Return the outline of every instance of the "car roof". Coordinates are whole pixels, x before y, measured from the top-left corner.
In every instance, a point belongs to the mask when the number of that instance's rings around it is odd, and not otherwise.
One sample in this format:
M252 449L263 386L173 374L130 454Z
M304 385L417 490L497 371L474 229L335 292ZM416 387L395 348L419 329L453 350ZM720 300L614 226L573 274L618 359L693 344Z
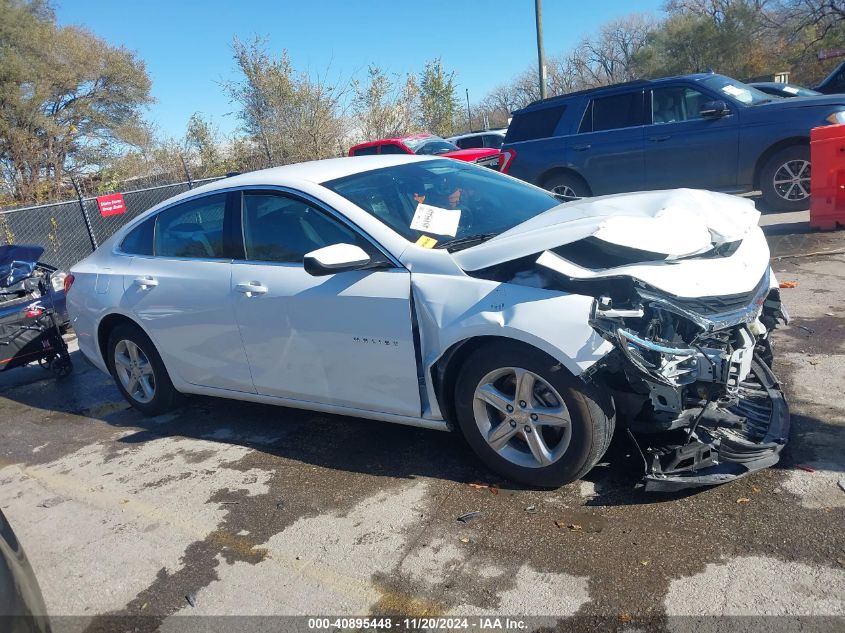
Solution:
M355 145L350 148L352 150L359 148L366 147L388 143L392 143L403 142L409 140L418 140L428 138L439 138L433 134L425 132L426 133L420 133L409 135L395 137L391 137L370 141L363 142Z
M297 183L306 182L318 185L336 179L355 174L397 165L443 159L436 156L421 156L410 154L392 154L336 158L304 162L250 172L220 179L188 191L169 200L169 202L203 193L236 187L286 186L295 187Z
M567 100L574 97L611 92L621 89L639 86L645 87L650 86L658 86L662 84L680 80L697 81L710 77L719 76L715 73L697 73L652 79L641 79L580 90L550 97L533 102L523 108L514 111L515 114L525 111L529 111L536 107L541 107Z
M456 140L489 134L505 135L507 128L495 128L493 129L483 130L466 133L458 135L450 136L445 139L449 141Z

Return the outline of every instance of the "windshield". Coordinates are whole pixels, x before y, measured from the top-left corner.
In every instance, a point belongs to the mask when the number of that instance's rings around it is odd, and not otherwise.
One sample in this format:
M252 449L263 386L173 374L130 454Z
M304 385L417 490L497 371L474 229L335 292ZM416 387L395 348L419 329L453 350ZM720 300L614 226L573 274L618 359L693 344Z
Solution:
M451 241L490 237L497 235L559 204L558 200L551 194L488 169L449 159L443 159L416 163L404 164L355 174L324 183L323 186L348 199L410 241L417 241L426 236L420 243L428 246L443 247Z
M403 143L416 154L425 155L438 155L447 152L458 150L457 146L441 138L432 136L417 138L408 138L403 140Z
M734 101L746 105L757 105L773 101L773 97L753 87L731 78L719 75L713 75L701 80L702 84L716 91Z

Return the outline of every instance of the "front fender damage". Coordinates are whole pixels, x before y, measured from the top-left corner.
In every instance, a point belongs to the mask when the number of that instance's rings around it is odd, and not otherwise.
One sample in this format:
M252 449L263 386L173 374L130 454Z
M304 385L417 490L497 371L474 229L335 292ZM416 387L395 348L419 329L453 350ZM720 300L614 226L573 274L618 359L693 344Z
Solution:
M526 284L565 293L577 293L590 297L589 324L613 349L580 373L582 378L612 392L619 424L625 427L643 460L645 489L665 492L724 483L776 463L789 433L789 409L773 372L769 333L788 318L768 268L749 292L684 299L629 276L605 274L591 278L568 276L564 270L552 270L543 263L559 256L545 253L474 272L486 278Z

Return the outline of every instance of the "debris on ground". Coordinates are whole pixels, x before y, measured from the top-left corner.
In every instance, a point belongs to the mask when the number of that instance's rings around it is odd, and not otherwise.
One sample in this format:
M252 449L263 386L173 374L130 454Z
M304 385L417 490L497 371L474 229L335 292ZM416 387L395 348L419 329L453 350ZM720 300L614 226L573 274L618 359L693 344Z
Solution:
M838 485L845 493L845 478L838 480Z
M195 602L196 598L194 593L190 593L185 596L186 600L191 607L195 607Z
M490 491L490 493L495 495L499 494L499 489L495 486L491 484L485 484L471 483L466 485L471 488L475 488L477 490L482 490L486 489Z
M797 287L798 286L798 282L788 281L783 281L779 283L779 288L786 289L792 289Z
M284 507L284 501L278 501L276 504L276 509L278 510L282 510Z
M796 468L809 473L815 473L816 469L812 467L798 464L794 467Z
M752 486L751 490L752 490L753 493L760 493L762 489L756 486Z
M567 523L563 521L555 520L554 522L556 526L560 529L564 529L565 528L571 531L579 531L583 530L583 526L579 524Z
M796 327L805 331L809 334L813 334L815 330L809 327L798 324L796 324Z
M65 501L65 499L61 497L54 497L37 504L37 507L47 508L51 508Z
M535 505L531 505L527 507L523 510L527 513L532 514L536 514L538 511Z
M463 538L461 538L460 541L465 544L470 543L470 539L465 537Z
M740 497L735 501L739 504L743 504L750 503L751 499L747 497Z
M643 566L648 566L650 563L650 561L648 560L641 560L640 563Z
M474 519L480 517L483 513L480 511L472 511L464 514L456 518L458 521L464 523L468 523Z

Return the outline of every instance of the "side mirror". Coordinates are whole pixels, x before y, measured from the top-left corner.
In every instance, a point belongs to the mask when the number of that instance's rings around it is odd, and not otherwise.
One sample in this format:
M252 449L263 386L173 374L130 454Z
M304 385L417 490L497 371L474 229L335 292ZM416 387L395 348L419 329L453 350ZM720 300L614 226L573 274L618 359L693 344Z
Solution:
M359 269L370 262L370 257L362 248L351 244L339 243L309 252L303 257L305 271L314 276L322 276Z
M726 103L721 100L707 101L700 107L700 115L705 118L719 118L728 115L730 111Z

